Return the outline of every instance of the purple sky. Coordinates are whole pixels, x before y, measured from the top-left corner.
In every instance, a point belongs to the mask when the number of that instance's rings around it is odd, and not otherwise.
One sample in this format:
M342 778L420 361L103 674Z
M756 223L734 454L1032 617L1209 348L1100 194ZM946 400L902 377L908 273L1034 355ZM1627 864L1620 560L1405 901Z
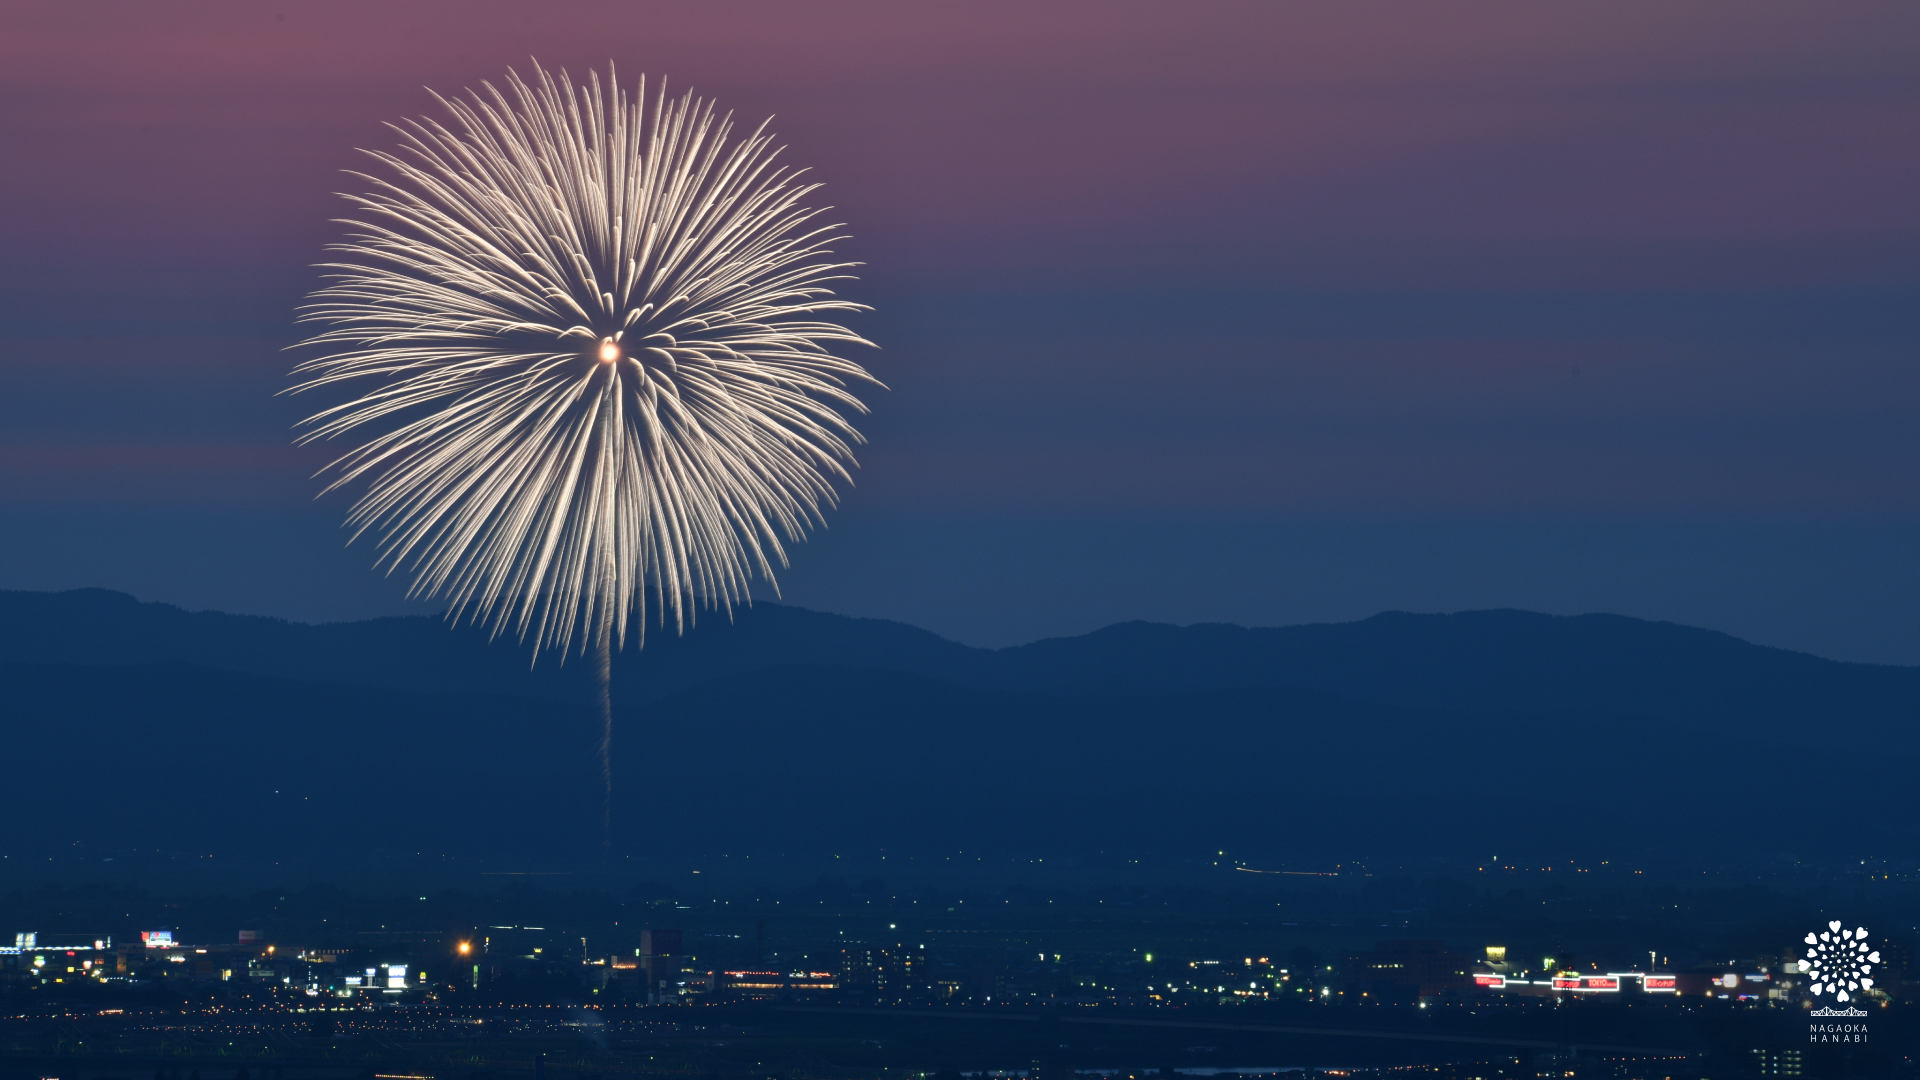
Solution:
M383 122L434 111L425 87L452 93L535 58L576 72L607 64L714 96L749 123L766 116L851 229L882 379L858 485L830 531L799 551L786 595L809 606L907 619L971 641L996 644L1133 617L1276 622L1501 605L1679 619L1848 658L1920 662L1920 438L1920 7L1891 4L809 4L471 3L0 4L0 559L0 588L106 585L184 604L326 619L401 610L400 587L366 572L370 551L339 551L340 503L311 504L316 454L288 446L283 347L359 146L390 146Z

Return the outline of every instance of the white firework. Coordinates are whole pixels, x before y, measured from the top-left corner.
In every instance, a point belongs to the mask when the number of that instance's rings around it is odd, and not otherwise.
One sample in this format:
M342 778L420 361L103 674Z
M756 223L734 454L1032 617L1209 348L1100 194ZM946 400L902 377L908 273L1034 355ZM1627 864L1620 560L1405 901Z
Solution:
M1808 933L1804 940L1809 947L1807 957L1801 961L1801 969L1810 979L1809 991L1817 997L1826 992L1834 992L1838 1001L1845 1002L1860 991L1870 989L1874 984L1870 976L1873 966L1880 963L1880 953L1866 945L1867 932L1864 927L1846 931L1839 920L1829 922L1827 931Z
M829 289L853 264L829 261L831 237L801 201L818 187L783 166L765 126L734 140L730 119L691 94L647 101L644 79L632 98L596 74L583 87L535 66L531 83L509 71L506 94L487 83L464 99L437 98L453 119L392 124L404 141L399 153L368 151L391 175L360 175L373 191L347 197L359 213L301 320L329 327L303 343L330 351L297 367L298 391L343 387L359 395L307 418L301 443L357 435L365 440L330 465L330 487L365 485L347 520L356 536L374 530L382 567L412 572L412 595L446 599L450 618L471 617L541 648L600 645L603 681L610 642L623 642L630 618L644 630L649 593L680 629L698 606L745 603L753 576L767 579L833 503L861 439L842 412L865 413L849 385L874 381L860 365L830 353L833 344L871 344L820 313L866 310Z

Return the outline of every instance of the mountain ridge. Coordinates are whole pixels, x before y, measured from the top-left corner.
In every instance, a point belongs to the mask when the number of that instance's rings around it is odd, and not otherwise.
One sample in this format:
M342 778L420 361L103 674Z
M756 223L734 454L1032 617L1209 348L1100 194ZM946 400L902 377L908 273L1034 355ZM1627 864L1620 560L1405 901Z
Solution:
M1920 669L1848 664L1753 645L1720 633L1614 616L1559 617L1508 611L1429 615L1387 613L1354 623L1275 628L1134 623L1003 650L972 649L907 625L763 605L623 656L615 671L615 830L624 853L1018 846L1050 852L1239 850L1282 862L1358 852L1469 853L1485 841L1543 851L1666 850L1683 859L1792 850L1811 854L1914 849L1915 792L1889 781L1920 762ZM161 854L201 848L280 862L387 850L460 860L549 859L583 867L598 860L600 790L590 664L532 666L520 646L420 616L314 626L261 617L189 612L93 590L66 594L0 593L0 727L20 761L74 762L87 779L78 787L63 768L23 769L0 792L9 845ZM1756 812L1798 789L1854 793L1821 813ZM1876 780L1864 781L1853 757L1819 752L1837 729L1874 751Z
M1466 712L1577 712L1647 716L1710 730L1791 739L1809 725L1855 724L1902 743L1920 735L1920 668L1845 662L1754 644L1721 632L1607 614L1556 616L1506 609L1440 614L1385 612L1354 622L1252 628L1229 624L1117 623L1090 633L993 650L966 646L904 623L827 614L777 603L739 609L731 621L708 618L682 636L653 632L644 650L628 648L614 659L616 696L656 702L716 680L780 665L906 671L960 686L1071 697L1185 693L1251 687L1310 689L1375 704ZM486 631L420 615L324 624L181 610L102 589L61 593L0 592L0 656L18 662L91 664L166 661L301 680L335 681L411 693L480 692L581 704L593 700L590 665L533 658L518 642L487 639Z

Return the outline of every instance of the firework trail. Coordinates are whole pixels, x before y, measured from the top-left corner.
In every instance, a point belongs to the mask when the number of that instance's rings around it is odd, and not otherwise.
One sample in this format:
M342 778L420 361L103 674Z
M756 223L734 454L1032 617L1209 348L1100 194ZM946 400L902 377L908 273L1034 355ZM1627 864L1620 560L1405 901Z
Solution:
M327 353L297 366L295 392L334 388L358 395L303 420L299 443L353 436L364 441L327 466L328 490L363 488L347 519L355 537L374 530L380 566L412 574L411 596L445 598L451 620L467 618L545 649L598 649L606 835L611 818L610 652L652 616L681 630L701 605L728 610L748 600L750 580L787 564L783 541L797 541L822 520L861 440L842 412L865 413L849 386L875 382L859 364L832 355L833 344L871 344L821 314L865 310L830 291L853 264L830 262L831 235L800 202L818 187L783 166L764 126L734 140L730 119L691 94L648 100L643 79L632 98L595 73L583 87L534 65L531 83L509 71L505 94L490 84L444 105L451 124L425 119L392 125L404 142L398 153L367 151L390 175L357 174L372 192L346 196L358 213L300 319L327 327L303 342Z

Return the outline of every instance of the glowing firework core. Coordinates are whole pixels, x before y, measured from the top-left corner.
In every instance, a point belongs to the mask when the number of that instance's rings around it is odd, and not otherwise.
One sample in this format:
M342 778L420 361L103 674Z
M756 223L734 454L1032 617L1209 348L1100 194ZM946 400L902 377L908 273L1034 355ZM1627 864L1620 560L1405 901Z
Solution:
M619 345L610 338L603 340L599 346L598 353L598 359L604 363L612 363L617 361L621 355Z

